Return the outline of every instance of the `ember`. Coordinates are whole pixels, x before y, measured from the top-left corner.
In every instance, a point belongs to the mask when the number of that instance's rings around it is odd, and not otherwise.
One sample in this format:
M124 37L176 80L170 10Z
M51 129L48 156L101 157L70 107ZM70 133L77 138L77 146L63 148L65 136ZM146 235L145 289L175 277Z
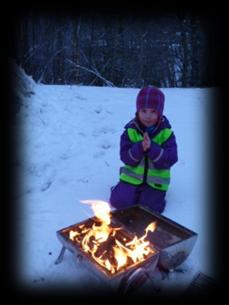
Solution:
M153 232L156 228L156 224L154 221L148 225L145 230L145 234L139 238L138 236L129 233L122 227L117 227L112 224L110 209L108 203L103 201L86 200L81 203L91 204L93 210L95 214L95 217L90 219L82 224L73 228L69 232L69 238L80 246L81 249L92 257L98 264L104 268L111 274L115 274L120 271L132 267L145 260L157 251L147 239L147 235L149 231Z

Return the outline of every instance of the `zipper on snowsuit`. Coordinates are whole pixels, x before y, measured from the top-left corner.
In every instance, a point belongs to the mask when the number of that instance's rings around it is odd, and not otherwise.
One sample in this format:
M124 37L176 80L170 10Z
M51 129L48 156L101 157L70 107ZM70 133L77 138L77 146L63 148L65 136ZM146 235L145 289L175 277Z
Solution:
M145 155L144 160L144 173L143 180L142 184L146 184L147 179L148 165L148 159Z

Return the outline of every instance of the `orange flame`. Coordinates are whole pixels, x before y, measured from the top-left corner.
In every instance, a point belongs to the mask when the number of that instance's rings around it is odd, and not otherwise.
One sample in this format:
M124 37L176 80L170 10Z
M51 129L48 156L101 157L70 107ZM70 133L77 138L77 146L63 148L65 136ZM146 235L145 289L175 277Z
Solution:
M72 230L69 231L69 238L74 241L80 244L83 250L87 253L89 253L96 262L107 270L112 274L117 273L120 269L137 264L145 260L148 255L156 251L150 246L150 242L146 240L149 231L153 232L156 228L156 223L154 222L150 223L145 230L145 234L141 237L134 236L131 241L126 239L126 233L124 229L111 226L111 216L109 204L107 202L99 200L83 200L82 203L91 204L93 210L96 218L100 223L94 223L89 227L85 224L78 227L76 231Z

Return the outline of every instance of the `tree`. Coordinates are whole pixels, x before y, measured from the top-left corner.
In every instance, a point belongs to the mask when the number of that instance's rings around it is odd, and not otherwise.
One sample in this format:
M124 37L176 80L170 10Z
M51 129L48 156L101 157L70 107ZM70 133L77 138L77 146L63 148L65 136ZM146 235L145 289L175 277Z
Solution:
M17 55L18 61L29 75L33 75L34 79L43 83L102 85L108 85L112 84L118 86L141 87L148 84L177 87L198 86L209 84L209 78L214 84L214 70L205 59L205 53L210 51L208 58L214 57L214 48L210 48L206 29L197 16L179 10L177 14L166 14L162 16L149 15L145 17L117 14L111 14L104 16L92 13L66 17L27 15L18 28L18 51ZM211 34L211 42L216 40Z

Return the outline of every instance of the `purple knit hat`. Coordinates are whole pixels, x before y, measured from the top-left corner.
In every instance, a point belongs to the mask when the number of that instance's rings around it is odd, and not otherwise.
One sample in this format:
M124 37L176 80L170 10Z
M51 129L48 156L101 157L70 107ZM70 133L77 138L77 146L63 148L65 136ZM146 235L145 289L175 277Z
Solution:
M164 101L165 97L163 93L158 88L150 86L147 87L145 87L140 90L137 96L136 106L137 108L137 113L140 109L147 108L152 108L157 111L157 112L160 118L162 116L164 107Z

